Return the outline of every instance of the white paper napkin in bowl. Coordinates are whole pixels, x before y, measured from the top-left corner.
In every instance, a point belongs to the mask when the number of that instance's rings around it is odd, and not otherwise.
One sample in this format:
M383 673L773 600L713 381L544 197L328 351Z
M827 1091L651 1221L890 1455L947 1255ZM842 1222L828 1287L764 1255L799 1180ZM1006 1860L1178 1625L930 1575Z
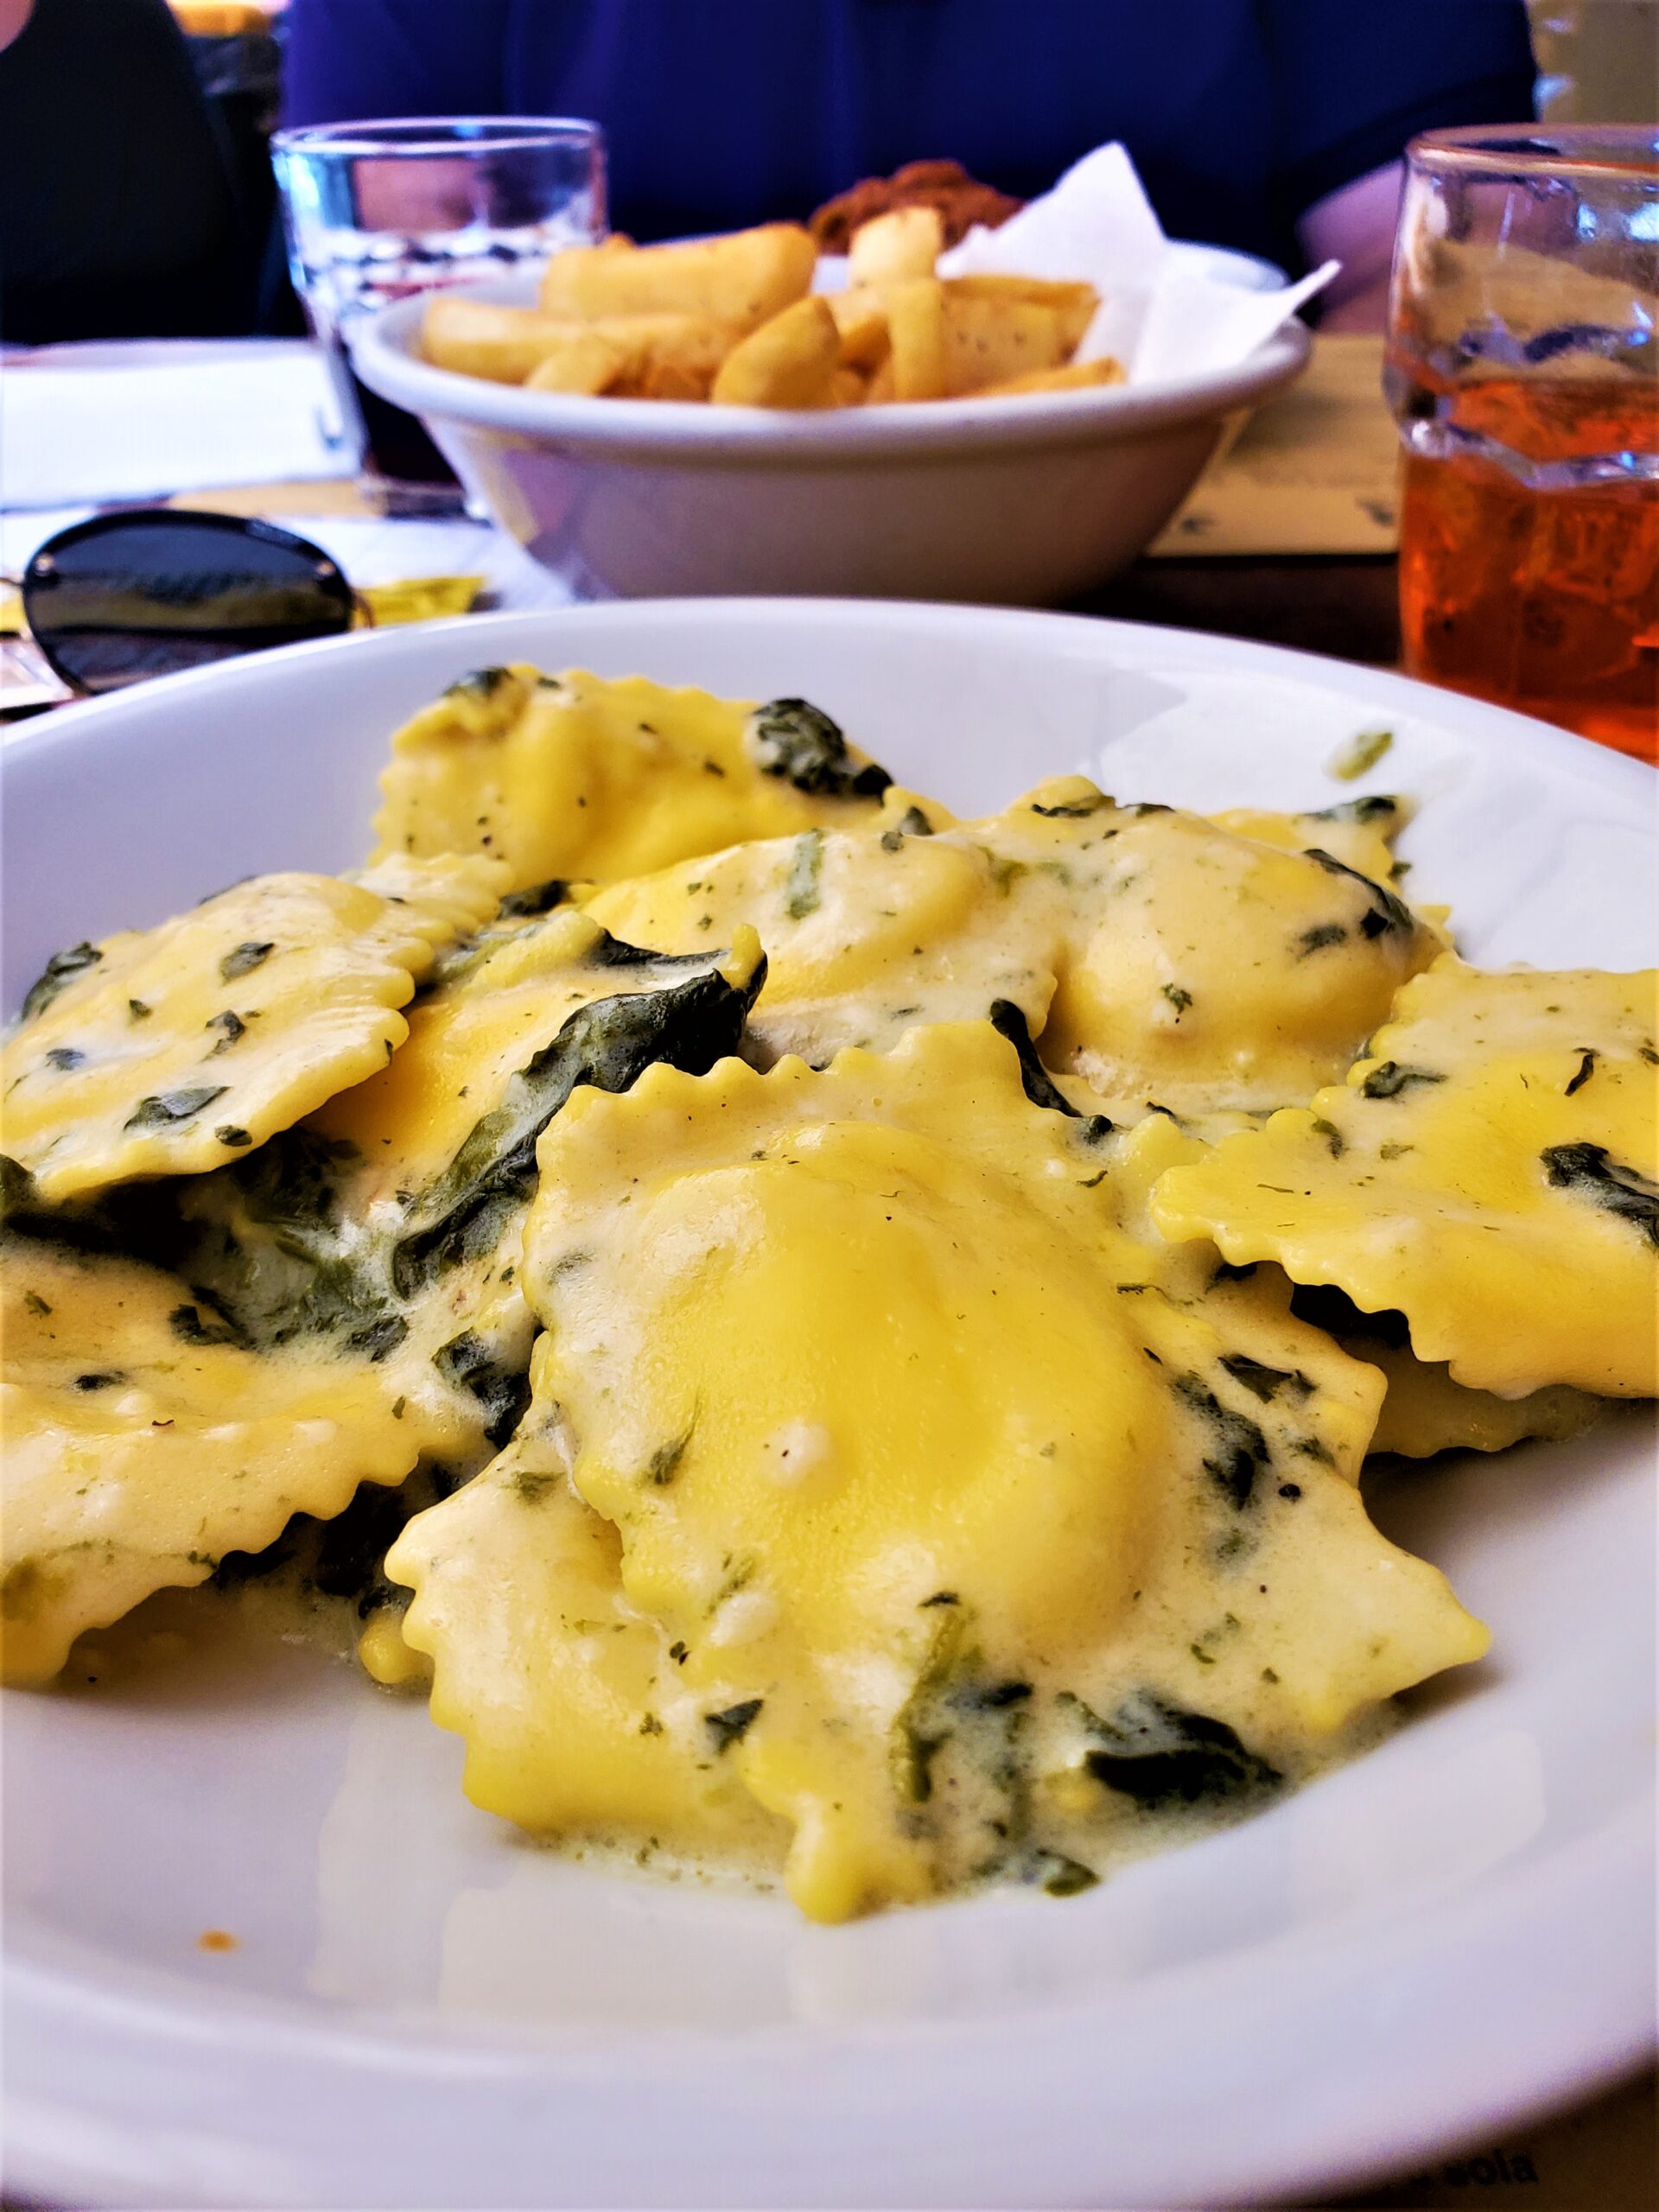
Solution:
M1083 157L1051 189L994 230L978 225L937 264L941 277L996 272L1091 283L1101 296L1101 305L1077 351L1078 360L1112 356L1124 363L1129 383L1144 383L1229 366L1244 359L1335 276L1341 264L1332 260L1291 286L1252 291L1205 270L1167 240L1125 148L1114 141Z

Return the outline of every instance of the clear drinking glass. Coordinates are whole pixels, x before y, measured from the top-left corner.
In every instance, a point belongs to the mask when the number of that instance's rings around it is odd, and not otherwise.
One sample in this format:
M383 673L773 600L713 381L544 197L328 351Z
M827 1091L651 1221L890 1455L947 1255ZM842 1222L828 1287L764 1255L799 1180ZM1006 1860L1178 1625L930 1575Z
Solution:
M1412 143L1394 265L1386 385L1405 453L1399 573L1405 661L1412 674L1518 708L1649 760L1659 741L1659 130L1648 125L1431 132Z
M329 363L348 430L361 430L363 469L394 512L444 511L461 503L453 474L417 419L368 391L354 376L350 353L353 324L372 310L411 293L505 275L571 245L596 242L607 232L604 136L596 124L579 119L461 117L332 124L281 131L271 141L295 284Z

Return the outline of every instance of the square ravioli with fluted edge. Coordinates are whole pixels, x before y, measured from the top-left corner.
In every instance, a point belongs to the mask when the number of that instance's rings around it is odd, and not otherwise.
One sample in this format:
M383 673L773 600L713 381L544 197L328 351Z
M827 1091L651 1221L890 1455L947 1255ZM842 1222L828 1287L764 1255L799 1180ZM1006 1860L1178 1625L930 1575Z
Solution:
M519 666L465 677L395 737L374 860L352 876L254 878L175 921L59 955L9 1040L3 1291L9 1422L0 1630L8 1680L41 1683L156 1590L233 1607L260 1588L308 1624L346 1609L372 1676L429 1692L433 1719L465 1738L468 1795L550 1841L773 1883L820 1921L1007 1882L1069 1897L1134 1855L1268 1805L1386 1727L1396 1694L1487 1647L1439 1572L1380 1536L1358 1489L1364 1459L1572 1433L1654 1381L1641 1356L1659 1197L1651 979L1481 975L1454 957L1446 911L1411 901L1392 848L1410 804L1379 794L1298 814L1120 803L1080 776L1056 777L974 821L895 783L820 708ZM1594 1281L1596 1322L1560 1326L1560 1271Z

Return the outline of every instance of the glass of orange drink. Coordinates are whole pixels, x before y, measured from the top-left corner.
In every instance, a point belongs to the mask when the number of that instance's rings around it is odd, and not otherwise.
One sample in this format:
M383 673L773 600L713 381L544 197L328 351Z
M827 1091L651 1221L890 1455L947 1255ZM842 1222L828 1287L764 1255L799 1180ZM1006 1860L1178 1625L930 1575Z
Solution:
M1412 143L1394 265L1385 384L1404 449L1400 567L1403 649L1411 674L1516 708L1650 761L1659 748L1659 129L1649 126L1519 127L1432 131Z

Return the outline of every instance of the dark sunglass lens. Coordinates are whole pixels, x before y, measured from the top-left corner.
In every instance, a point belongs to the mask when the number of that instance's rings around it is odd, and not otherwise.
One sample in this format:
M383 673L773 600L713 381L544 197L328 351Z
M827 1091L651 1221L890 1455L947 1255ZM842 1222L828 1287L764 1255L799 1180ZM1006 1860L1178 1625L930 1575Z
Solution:
M24 615L41 651L65 682L93 693L271 646L337 633L351 625L352 591L336 566L318 547L270 525L227 518L149 512L95 521L61 534L36 553L23 578Z

